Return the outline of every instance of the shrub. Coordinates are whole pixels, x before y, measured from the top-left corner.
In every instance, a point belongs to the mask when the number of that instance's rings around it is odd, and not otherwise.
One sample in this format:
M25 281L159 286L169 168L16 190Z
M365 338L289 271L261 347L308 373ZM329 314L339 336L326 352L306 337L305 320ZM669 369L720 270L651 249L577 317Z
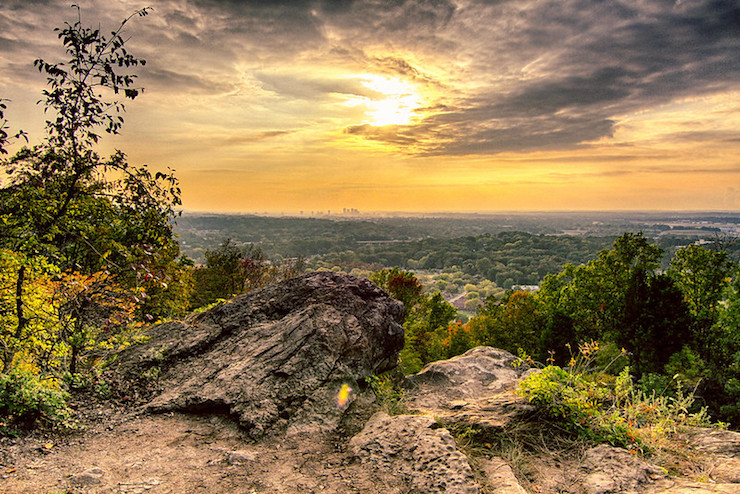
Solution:
M19 364L9 373L0 375L0 414L9 422L2 424L6 432L14 427L30 428L38 422L45 422L53 427L68 426L68 422L71 412L66 403L68 394L60 388L55 379L42 379L30 369Z
M655 392L655 387L648 393L634 386L628 367L624 367L618 376L609 375L603 370L594 370L589 367L597 360L598 342L581 346L579 356L572 359L569 367L563 368L551 365L532 375L520 383L519 393L568 430L588 440L607 443L633 451L650 452L663 447L668 437L688 426L710 426L705 408L693 414L689 411L694 400L693 393L686 393L680 382L676 380L676 389L671 395Z
M404 375L396 370L385 373L377 376L375 375L369 377L366 380L376 397L377 402L383 411L390 415L396 415L408 413L407 409L404 402L404 391L399 383L404 379Z

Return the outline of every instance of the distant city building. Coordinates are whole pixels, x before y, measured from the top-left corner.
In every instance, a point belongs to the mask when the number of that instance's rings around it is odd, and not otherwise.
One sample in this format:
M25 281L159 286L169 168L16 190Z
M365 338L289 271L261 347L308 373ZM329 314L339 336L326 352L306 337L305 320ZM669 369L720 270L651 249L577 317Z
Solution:
M539 290L541 286L537 285L512 285L512 290L515 291L519 291L534 292Z

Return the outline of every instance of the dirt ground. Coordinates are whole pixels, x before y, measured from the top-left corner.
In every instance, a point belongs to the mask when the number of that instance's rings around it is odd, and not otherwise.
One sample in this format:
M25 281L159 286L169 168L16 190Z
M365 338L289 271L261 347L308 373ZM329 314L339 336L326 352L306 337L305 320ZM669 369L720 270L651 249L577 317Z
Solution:
M174 413L159 415L145 415L117 409L106 403L97 403L86 408L83 431L62 435L36 433L23 438L3 438L0 442L0 492L11 493L213 493L367 493L412 494L411 490L399 479L391 475L371 471L344 452L349 436L343 438L336 435L284 438L279 441L251 442L229 418L220 416L197 416Z
M373 410L369 406L362 416L356 414L334 434L282 438L254 443L230 418L219 415L195 415L176 413L148 415L103 401L78 397L75 401L81 430L65 434L35 432L20 438L0 438L0 493L58 494L105 493L137 494L184 493L307 494L320 493L362 494L422 494L396 475L364 466L347 452L348 443ZM641 486L640 493L688 494L713 493L740 493L740 458L723 457L716 459L700 478L664 478L651 485ZM581 461L577 452L571 456L528 458L526 491L553 494L557 492L584 493L580 483L586 473L580 471ZM500 477L498 470L504 463L479 460L472 462L480 477L484 473L489 480ZM523 492L519 487L501 488L512 483L505 479L505 483L494 486L485 481L480 492Z

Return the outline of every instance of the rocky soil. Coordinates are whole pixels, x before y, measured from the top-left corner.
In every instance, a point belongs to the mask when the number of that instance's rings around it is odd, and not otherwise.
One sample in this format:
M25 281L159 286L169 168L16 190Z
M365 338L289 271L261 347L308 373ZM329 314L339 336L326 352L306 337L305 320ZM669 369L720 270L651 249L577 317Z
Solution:
M623 493L671 494L740 493L740 433L698 429L684 436L686 464L677 466L678 475L619 448L562 440L514 390L519 380L532 371L517 365L511 353L481 346L451 360L434 363L407 379L403 414L390 416L369 390L365 379L392 366L400 348L402 307L369 282L331 273L307 275L243 297L185 321L152 327L149 341L122 354L114 376L126 376L113 382L115 400L100 401L84 394L74 397L82 430L65 434L34 433L24 438L0 439L0 492L15 493L365 493L557 493L590 494Z

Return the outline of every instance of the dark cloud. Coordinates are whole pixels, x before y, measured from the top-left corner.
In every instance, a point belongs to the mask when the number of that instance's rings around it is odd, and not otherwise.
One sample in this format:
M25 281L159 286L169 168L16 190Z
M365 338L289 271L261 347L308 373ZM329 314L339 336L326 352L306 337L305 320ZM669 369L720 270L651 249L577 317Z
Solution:
M255 78L262 83L263 89L274 92L283 97L308 100L322 100L331 94L341 94L366 97L372 99L383 97L383 95L364 86L359 78L345 79L313 78L309 75L258 73L254 74Z
M209 80L199 75L181 73L161 68L154 67L142 72L141 79L142 84L146 87L152 86L152 90L161 92L176 91L191 93L220 94L234 89L234 85L227 82Z
M418 148L433 154L486 154L499 152L565 148L612 135L615 117L628 113L656 107L678 99L740 88L740 5L733 1L594 2L590 0L557 1L481 2L462 11L451 23L459 29L472 26L477 30L458 42L461 47L474 43L470 65L472 74L490 73L493 89L447 104L448 110L427 118L413 133ZM366 133L371 139L382 139L382 134ZM488 28L479 27L487 21L491 22Z
M417 139L413 134L413 129L400 126L391 125L378 127L367 124L346 127L344 130L345 134L359 136L367 139L391 143L400 146L410 146L417 143Z
M271 131L265 131L253 134L232 137L225 140L225 143L231 145L237 145L246 144L270 140L287 135L289 135L295 132L294 130L275 130Z
M132 46L141 48L148 63L141 82L177 91L216 94L235 89L241 76L286 99L321 101L335 94L380 98L357 79L324 76L310 71L312 63L325 68L333 65L400 77L444 94L443 101L428 101L427 117L417 125L375 128L368 125L347 127L347 134L398 145L419 153L460 155L568 148L613 135L615 122L623 116L686 98L740 89L740 4L735 0L363 0L159 0L151 17L131 24ZM21 66L16 54L55 43L51 28L75 16L67 1L7 0L0 5L0 52L17 58L0 66L7 74ZM83 18L116 22L125 7L100 2L83 3ZM42 43L39 25L52 16L55 22L44 27ZM687 139L712 139L694 131ZM721 136L728 143L735 137Z
M13 52L21 48L24 45L18 40L11 39L1 36L0 36L0 52Z
M612 136L614 121L606 119L599 120L589 116L583 117L569 117L562 115L542 117L530 117L515 119L488 119L484 122L464 121L455 121L456 125L444 124L441 128L454 130L448 134L437 132L436 139L428 139L425 147L428 154L446 155L494 154L500 152L530 150L548 150L570 148L584 142L591 141L607 136ZM434 118L425 125L434 131L436 126ZM456 119L465 116L465 112L455 115Z

